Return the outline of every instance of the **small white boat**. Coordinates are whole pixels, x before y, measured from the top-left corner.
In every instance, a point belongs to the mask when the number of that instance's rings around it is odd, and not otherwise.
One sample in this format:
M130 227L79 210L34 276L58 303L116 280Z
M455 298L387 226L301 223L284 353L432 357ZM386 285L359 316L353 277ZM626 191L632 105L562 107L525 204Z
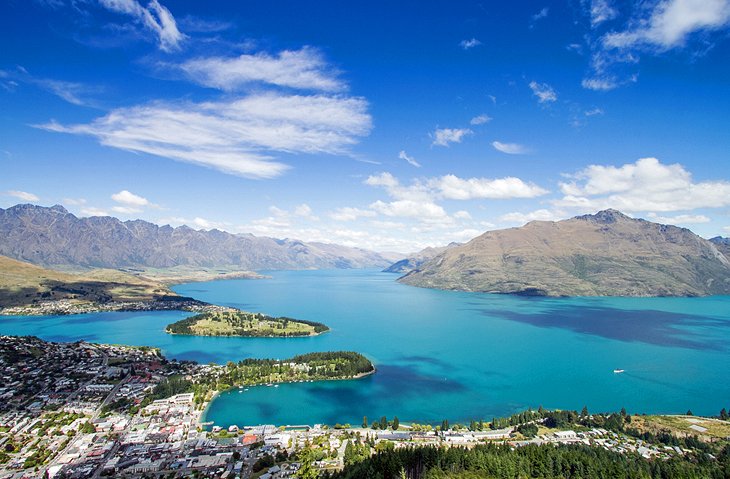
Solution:
M280 386L277 384L273 386L276 388L277 388Z
M624 373L626 371L623 369L615 369L612 371L616 374Z

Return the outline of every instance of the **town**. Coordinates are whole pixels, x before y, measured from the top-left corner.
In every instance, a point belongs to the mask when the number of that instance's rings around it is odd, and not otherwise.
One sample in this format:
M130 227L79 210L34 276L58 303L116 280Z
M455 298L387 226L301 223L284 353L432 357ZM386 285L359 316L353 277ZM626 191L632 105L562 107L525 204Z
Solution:
M508 418L464 426L404 424L384 418L354 427L348 424L277 427L273 425L231 425L225 428L202 422L210 393L178 392L177 384L207 384L211 377L220 376L224 367L168 360L154 348L94 344L86 342L52 343L33 337L1 336L0 341L0 479L38 478L89 478L110 477L143 478L203 477L272 479L297 476L303 471L339 471L345 466L381 450L412 446L469 447L487 443L503 443L515 448L533 444L581 444L656 460L703 453L702 440L686 441L678 445L644 439L611 430L612 415L603 427L563 427L562 420L589 419L588 412L568 414L531 410ZM707 424L719 423L725 428L728 422L705 418L687 418L689 429L699 434L708 431ZM621 421L632 421L622 412Z

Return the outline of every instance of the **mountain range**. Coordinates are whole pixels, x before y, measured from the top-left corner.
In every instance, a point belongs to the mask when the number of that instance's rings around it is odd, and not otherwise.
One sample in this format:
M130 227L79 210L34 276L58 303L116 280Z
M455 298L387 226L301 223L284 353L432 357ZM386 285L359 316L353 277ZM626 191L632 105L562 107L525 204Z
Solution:
M0 255L48 267L70 266L88 268L168 268L187 266L198 268L225 267L241 270L312 269L386 267L400 256L339 245L255 236L250 234L233 234L217 230L195 230L187 226L173 227L168 225L160 226L143 220L123 221L110 216L77 217L59 205L50 207L23 204L0 210Z
M708 240L715 245L716 248L726 256L726 258L730 259L730 238L723 237L717 236Z
M404 274L419 268L423 264L450 248L462 245L460 243L452 242L446 246L440 247L428 247L422 250L392 264L383 270L384 272Z
M522 227L486 232L463 245L449 248L398 279L403 283L416 286L454 290L552 296L693 296L730 294L730 262L722 251L728 252L728 241L721 239L711 242L696 235L688 229L631 218L615 210L605 210L598 213L555 222L533 221Z

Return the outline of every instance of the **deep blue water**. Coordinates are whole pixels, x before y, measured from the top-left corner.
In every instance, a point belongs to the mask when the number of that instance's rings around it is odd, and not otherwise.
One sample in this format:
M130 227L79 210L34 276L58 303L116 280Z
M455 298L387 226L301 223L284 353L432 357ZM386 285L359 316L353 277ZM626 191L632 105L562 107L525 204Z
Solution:
M170 357L217 363L249 357L284 358L309 351L352 350L365 354L377 365L378 373L362 380L292 384L223 393L210 407L206 417L220 425L272 423L276 424L361 423L363 415L373 418L398 416L401 421L461 421L507 415L529 407L568 408L607 411L625 407L631 412L716 414L723 407L730 407L730 383L726 380L730 362L730 297L688 298L537 298L439 291L396 284L396 275L362 270L271 272L272 280L233 280L181 285L173 288L181 294L212 302L270 314L324 322L333 330L315 338L223 338L171 336L162 332L165 325L189 314L180 312L87 314L77 316L0 318L0 334L33 334L47 340L87 339L93 341L158 346ZM613 374L614 367L627 370L624 374Z

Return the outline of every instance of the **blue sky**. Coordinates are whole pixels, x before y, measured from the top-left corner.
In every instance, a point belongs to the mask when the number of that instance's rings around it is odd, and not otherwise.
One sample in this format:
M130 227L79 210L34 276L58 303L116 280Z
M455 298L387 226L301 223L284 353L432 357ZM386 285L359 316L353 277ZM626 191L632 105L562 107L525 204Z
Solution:
M554 220L614 207L634 216L687 227L704 236L730 235L730 0L511 2L337 2L114 0L8 0L0 8L0 208L23 202L63 205L80 216L101 215L261 235L323 241L402 252L469 239L489 229L517 226L531 220Z

